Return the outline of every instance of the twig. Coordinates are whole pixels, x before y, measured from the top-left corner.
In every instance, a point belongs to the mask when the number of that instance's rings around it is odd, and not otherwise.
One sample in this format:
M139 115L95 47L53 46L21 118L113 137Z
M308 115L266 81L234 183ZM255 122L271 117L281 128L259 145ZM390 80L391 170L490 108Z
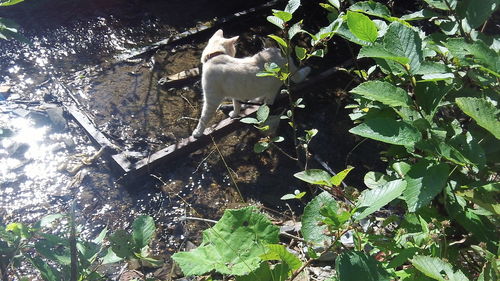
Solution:
M214 224L218 222L215 220L201 218L195 217L191 217L183 216L185 217L181 217L180 220L193 220L205 222L209 223L213 223Z
M294 235L290 234L286 232L280 232L280 235L296 240L302 242L307 242L304 239Z

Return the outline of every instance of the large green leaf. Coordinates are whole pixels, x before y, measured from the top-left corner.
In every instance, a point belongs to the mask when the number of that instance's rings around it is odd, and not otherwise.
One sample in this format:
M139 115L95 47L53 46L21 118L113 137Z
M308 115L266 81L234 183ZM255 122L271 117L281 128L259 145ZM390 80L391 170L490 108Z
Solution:
M65 247L59 244L53 242L49 240L40 240L35 243L35 249L46 258L50 260L54 261L61 265L70 265L71 261L71 256L69 247Z
M111 244L111 248L112 250L118 257L123 258L127 258L133 256L134 256L134 241L131 235L124 230L122 229L118 229L118 230L111 235L110 235L109 239Z
M385 18L387 18L391 16L390 10L384 5L380 3L373 1L361 1L363 2L359 2L355 3L349 7L349 10L353 11L360 12L370 15Z
M189 252L178 252L171 257L178 263L185 275L200 275L214 270L222 274L241 275L245 275L257 269L260 265L262 261L259 257L267 252L265 245L278 243L279 228L275 226L262 214L254 207L246 207L246 208L235 210L226 210L224 214L217 224L203 232L203 242L199 247Z
M409 69L410 73L417 73L423 61L422 41L417 31L414 30L409 27L402 24L398 22L392 22L389 26L387 31L383 39L385 49L399 57L405 57L409 59Z
M236 281L266 281L270 280L275 281L284 281L288 280L290 269L287 264L281 263L275 265L271 268L268 262L262 262L258 268L250 273L246 275L242 276L236 276Z
M375 45L367 46L363 46L360 50L358 54L358 58L370 57L371 58L380 58L394 61L403 65L409 63L409 59L406 57L401 57L387 50L383 45L379 44L373 44Z
M481 26L491 15L499 6L498 0L481 0L480 4L475 0L462 0L458 5L457 10L461 16L466 18L468 23L471 28L477 28Z
M7 6L14 5L18 3L25 1L23 0L0 0L0 6Z
M423 160L413 165L405 176L405 180L407 183L406 189L403 193L404 198L408 206L409 212L414 212L430 203L434 197L442 191L448 178L449 168L447 164L443 163L437 165Z
M323 233L327 227L323 224L319 224L326 218L320 214L320 209L328 206L332 211L337 211L338 207L336 201L329 193L325 191L317 196L306 205L302 218L302 225L301 232L305 240L311 243L315 243L322 246L326 242L330 242L331 238Z
M399 121L389 118L385 118L376 118L367 120L363 123L349 130L351 133L391 144L400 145L411 147L415 145L422 137L421 133L412 125L403 121Z
M292 14L299 8L300 4L300 0L289 0L285 8L285 11L291 14Z
M467 65L474 65L478 63L488 67L491 71L497 75L500 70L500 58L498 55L498 53L488 47L483 41L479 40L475 41L472 44L463 38L449 38L445 43L445 45L448 49L452 56L457 58L461 65L469 66Z
M387 82L381 81L370 81L362 83L355 88L350 91L362 96L367 99L377 101L382 103L393 107L398 106L408 107L411 103L410 99L406 91Z
M466 97L458 98L455 101L459 108L466 114L473 118L477 123L479 125L487 130L491 133L498 139L500 139L500 125L499 116L500 110L492 104L485 99L480 98Z
M296 270L300 268L302 264L302 263L298 257L288 251L284 245L276 244L270 244L265 246L269 249L267 253L261 256L261 259L266 261L273 260L282 261L286 263L291 270Z
M494 183L471 185L471 189L458 190L457 195L461 196L496 215L500 215L500 182L494 182Z
M347 21L343 21L336 31L336 34L339 35L345 39L350 41L359 45L363 45L363 46L372 44L371 42L359 39L357 36L352 33L347 25Z
M374 42L377 38L378 34L377 32L377 28L374 22L370 18L363 14L354 12L348 11L347 16L347 24L351 32L357 37L362 40L370 42Z
M392 279L387 271L383 269L382 265L373 258L363 252L351 251L347 251L338 256L336 260L336 268L338 280L345 281L388 281Z
M133 230L132 235L136 248L140 249L148 245L150 240L152 239L156 229L154 221L152 217L145 215L141 215L135 219L132 226Z
M386 184L382 186L371 189L367 189L363 191L357 201L356 206L357 210L355 216L356 220L360 220L373 213L377 211L381 208L401 195L405 189L408 184L404 181L400 179L391 181Z
M432 120L442 100L450 90L451 90L452 86L441 82L418 82L415 90L415 94L416 100L418 104L422 109L426 116L426 119L430 121Z
M436 257L424 256L415 256L411 261L414 267L416 268L427 276L436 280L443 281L470 281L459 269L455 272L450 264Z

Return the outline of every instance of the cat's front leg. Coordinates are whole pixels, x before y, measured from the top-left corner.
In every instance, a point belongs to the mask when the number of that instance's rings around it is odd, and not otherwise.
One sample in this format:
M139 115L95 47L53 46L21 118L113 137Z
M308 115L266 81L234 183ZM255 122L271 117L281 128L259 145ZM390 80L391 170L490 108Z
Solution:
M238 100L234 99L232 99L233 103L233 111L230 112L229 115L231 118L235 118L239 117L240 112L241 108L241 104Z

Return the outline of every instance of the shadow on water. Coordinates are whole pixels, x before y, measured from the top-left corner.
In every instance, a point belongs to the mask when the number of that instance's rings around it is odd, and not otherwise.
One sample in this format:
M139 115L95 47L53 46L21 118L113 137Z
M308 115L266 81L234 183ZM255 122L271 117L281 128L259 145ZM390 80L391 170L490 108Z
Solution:
M62 104L77 102L82 110L88 113L97 127L120 149L127 152L130 161L136 161L190 134L199 115L201 96L199 80L180 86L161 86L158 82L162 77L198 66L200 54L206 38L160 49L152 55L133 60L117 62L116 56L129 50L145 46L193 27L204 25L215 19L255 6L264 1L215 1L211 0L183 1L131 1L127 0L91 1L38 0L0 9L0 17L8 17L21 24L24 35L33 43L29 45L11 41L0 44L0 210L1 222L19 221L32 222L47 214L67 211L70 204L75 201L79 220L85 227L82 234L93 237L105 226L114 229L127 226L140 212L154 216L159 230L154 252L166 258L188 239L195 242L200 229L207 228L206 224L185 221L181 217L192 216L214 219L219 218L224 209L240 205L240 192L247 202L259 202L283 214L289 208L279 199L283 194L306 188L290 176L298 170L295 163L272 151L257 155L251 149L261 136L252 129L240 130L217 142L217 149L212 143L203 149L156 170L133 186L118 185L106 162L96 155L97 151L83 131L63 110ZM318 128L321 133L310 149L323 152L323 156L336 171L345 168L345 163L357 166L366 165L359 172L376 167L377 161L368 162L354 157L346 162L346 156L356 141L352 136L346 137L346 132L351 124L346 115L333 101L336 93L330 93L324 89L344 87L348 78L342 77L304 93L311 110L302 117L306 126ZM265 17L260 14L258 19L237 22L225 28L227 36L241 35L239 56L254 53L262 47L260 38L275 31L265 22ZM373 149L361 146L363 153L372 153ZM212 122L225 118L221 111ZM285 125L281 132L290 139ZM61 85L74 94L70 98ZM321 122L307 124L313 117ZM336 63L346 59L335 57ZM237 183L237 189L228 171ZM303 207L299 201L294 207Z

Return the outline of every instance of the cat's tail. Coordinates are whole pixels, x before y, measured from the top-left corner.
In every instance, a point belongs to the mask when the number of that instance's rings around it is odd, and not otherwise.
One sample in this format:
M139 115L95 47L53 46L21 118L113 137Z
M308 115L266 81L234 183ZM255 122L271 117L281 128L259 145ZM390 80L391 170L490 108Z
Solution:
M294 83L299 83L303 81L309 74L311 70L311 68L307 66L296 71L291 78Z

